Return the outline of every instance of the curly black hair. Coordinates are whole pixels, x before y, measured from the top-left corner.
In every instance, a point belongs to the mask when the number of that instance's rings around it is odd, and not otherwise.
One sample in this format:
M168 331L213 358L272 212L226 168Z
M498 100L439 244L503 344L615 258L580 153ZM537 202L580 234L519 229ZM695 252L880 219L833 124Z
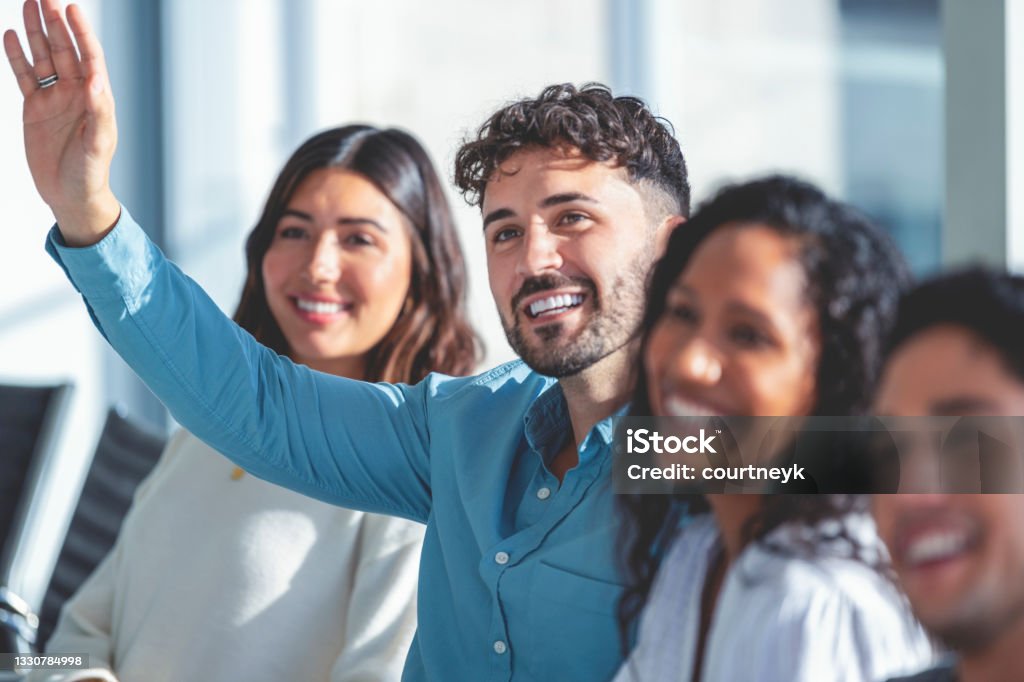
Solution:
M1020 381L1024 381L1024 277L976 266L940 275L922 283L904 295L900 302L897 320L889 339L887 354L894 351L914 336L930 327L947 324L965 328L996 350L1007 368Z
M533 147L555 148L566 147L577 148L586 158L600 162L611 162L625 167L633 182L647 181L665 193L673 202L672 212L685 217L690 213L690 189L685 161L671 124L665 119L655 116L641 99L627 96L615 97L607 86L590 82L579 88L569 83L548 86L535 98L522 99L508 104L497 111L478 129L475 138L464 141L455 158L454 183L469 203L478 206L482 205L486 185L501 164L517 151Z
M811 415L838 416L862 414L867 410L882 367L884 343L895 318L900 294L911 279L904 259L892 241L854 208L829 198L814 185L786 176L774 176L725 187L697 210L692 218L671 235L665 254L653 271L643 327L643 349L654 326L665 311L667 292L703 242L726 224L762 224L796 240L800 262L806 278L806 298L816 312L821 344L816 377L816 396ZM627 648L634 621L644 606L663 551L671 539L681 514L707 512L707 502L702 496L620 495L617 501L622 521L620 535L627 586L618 607L623 646ZM864 499L856 496L790 494L767 496L762 510L744 529L748 541L763 541L772 530L792 520L811 527L863 507ZM634 416L651 414L642 350L632 409ZM854 555L861 548L841 531L826 536L823 531L803 548L813 553L816 540L847 539Z

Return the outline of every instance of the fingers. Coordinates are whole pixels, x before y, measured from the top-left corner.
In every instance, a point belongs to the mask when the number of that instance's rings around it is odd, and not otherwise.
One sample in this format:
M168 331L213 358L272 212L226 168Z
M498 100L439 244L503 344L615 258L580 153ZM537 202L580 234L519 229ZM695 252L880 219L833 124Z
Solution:
M7 30L3 36L4 49L17 81L19 87L24 97L27 97L37 89L38 85L30 63L26 59L24 52L16 33L12 30Z
M64 79L76 78L80 76L79 59L63 16L60 4L55 0L43 0L42 5L43 16L46 23L46 28L52 59L58 75Z
M90 84L95 83L94 77L100 77L104 85L109 79L107 73L102 47L79 6L72 4L67 7L67 17L80 53L80 65L81 75L89 80Z
M38 5L34 0L27 0L23 7L23 14L25 26L33 63L33 70L37 79L44 78L56 73L50 54L49 42L43 30Z

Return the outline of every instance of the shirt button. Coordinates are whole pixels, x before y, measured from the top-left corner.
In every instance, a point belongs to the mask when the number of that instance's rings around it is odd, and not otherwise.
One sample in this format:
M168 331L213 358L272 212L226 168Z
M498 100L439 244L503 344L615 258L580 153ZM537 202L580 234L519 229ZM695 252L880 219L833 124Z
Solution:
M506 653L507 649L507 646L505 642L500 640L496 640L493 645L493 648L496 653L500 655Z
M536 495L541 500L545 500L549 498L551 494L550 488L545 487L541 487L543 488L538 489Z
M510 555L502 550L495 555L495 559L496 563L500 565L504 565L508 563L510 559Z

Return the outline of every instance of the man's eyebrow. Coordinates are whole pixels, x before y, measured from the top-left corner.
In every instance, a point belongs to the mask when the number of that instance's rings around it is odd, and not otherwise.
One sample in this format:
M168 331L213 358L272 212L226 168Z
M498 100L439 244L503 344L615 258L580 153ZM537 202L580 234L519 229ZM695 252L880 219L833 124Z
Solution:
M539 207L544 208L549 208L556 205L576 201L580 201L597 204L599 200L579 192L569 192L552 195L544 199L539 203Z
M344 217L337 220L337 224L341 226L358 225L369 225L384 233L388 232L387 228L374 219L355 216L357 217ZM282 211L282 217L289 216L295 217L306 221L313 222L313 216L305 212L291 208L287 208Z
M483 220L483 229L486 229L490 223L507 218L514 217L515 213L511 209L505 208L500 208L489 213Z
M979 396L961 395L937 400L929 405L929 414L940 416L961 416L967 414L977 414L994 413L997 407L991 400Z
M539 208L549 208L560 204L578 201L597 204L601 202L594 198L579 192L567 192L549 196L542 200L538 205ZM516 216L512 209L502 208L493 211L486 216L483 221L483 229L486 229L489 224L495 221Z

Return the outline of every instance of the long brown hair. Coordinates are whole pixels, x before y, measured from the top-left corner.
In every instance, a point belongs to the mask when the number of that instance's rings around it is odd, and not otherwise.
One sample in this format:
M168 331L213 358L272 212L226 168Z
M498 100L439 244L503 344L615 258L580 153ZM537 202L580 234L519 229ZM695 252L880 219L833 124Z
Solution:
M279 219L297 188L310 173L325 168L350 170L370 180L405 216L412 227L409 234L412 254L412 270L408 292L400 313L391 329L367 354L365 380L414 383L433 371L454 375L470 374L477 361L480 344L466 317L466 279L465 266L450 208L435 170L425 150L413 136L398 129L379 129L365 125L351 125L327 130L308 139L292 154L277 178L260 217L246 242L247 275L234 320L262 343L281 354L289 354L290 348L268 305L262 273L262 260L270 247Z

